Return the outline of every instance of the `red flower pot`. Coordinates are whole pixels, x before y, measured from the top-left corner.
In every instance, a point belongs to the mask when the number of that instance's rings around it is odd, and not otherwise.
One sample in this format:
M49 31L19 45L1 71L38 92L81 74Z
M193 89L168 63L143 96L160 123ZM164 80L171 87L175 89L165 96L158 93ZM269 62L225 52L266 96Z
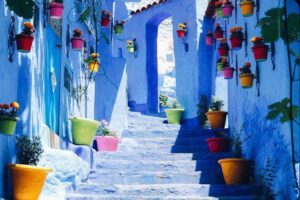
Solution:
M215 39L211 36L207 36L209 37L206 37L206 45L211 46L213 45L213 40Z
M184 38L186 34L187 33L183 30L177 30L177 34L179 38Z
M221 30L216 30L215 33L215 38L216 40L224 38L223 37L223 31Z
M243 39L241 38L236 37L234 38L230 38L231 46L232 49L240 49L242 47L242 43Z
M23 34L18 34L17 36L16 34L17 50L20 52L25 53L29 53L31 50L32 45L34 38L34 37L29 35Z
M117 151L118 147L119 139L115 137L109 136L96 136L95 139L97 146L97 150L100 151Z
M101 20L101 26L108 27L110 23L110 18L106 18L104 16Z
M219 56L222 57L227 57L228 55L229 49L226 47L220 47L218 48Z
M206 141L208 145L209 149L209 151L213 153L223 152L227 152L231 149L230 148L229 140L225 138L208 138Z
M223 73L224 79L232 79L233 78L234 68L230 67L226 67L225 69L224 67Z
M83 46L83 39L79 37L74 37L71 39L72 47L74 50L81 51Z
M63 11L64 7L62 3L51 3L49 4L50 10L50 18L59 19L61 19L63 15Z
M268 49L269 47L267 45L263 44L257 44L253 46L252 49L252 50L254 54L255 60L258 62L265 62L263 61L267 60L268 54Z

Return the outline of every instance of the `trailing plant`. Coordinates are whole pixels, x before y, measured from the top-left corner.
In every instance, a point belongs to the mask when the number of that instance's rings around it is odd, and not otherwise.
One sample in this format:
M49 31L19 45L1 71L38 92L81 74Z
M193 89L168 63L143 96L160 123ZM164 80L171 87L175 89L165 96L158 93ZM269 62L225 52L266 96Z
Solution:
M162 106L167 106L168 102L168 96L163 94L160 94L159 97L159 105Z
M31 139L27 136L25 135L23 135L16 138L17 155L18 161L21 164L29 165L33 165L36 166L40 159L43 152L44 152L41 141L40 137L36 136L35 136Z
M211 102L209 106L209 110L212 111L221 111L224 105L224 101L217 98L218 97L212 96Z
M0 117L8 117L17 118L17 113L19 109L19 104L17 102L13 102L9 105L10 104L0 104Z
M206 125L207 119L206 113L208 112L209 108L209 102L207 96L203 95L200 96L200 101L198 105L197 104L198 108L198 111L197 111L199 123L201 128L202 128Z
M35 31L34 27L33 26L30 22L26 21L28 22L24 22L23 26L24 26L23 30L21 34L25 34L31 36L32 36Z
M76 28L77 29L74 29L73 33L73 37L79 37L79 39L82 35L82 31L80 29Z
M28 19L32 18L34 14L35 1L33 0L6 0L6 4L12 12L13 11L17 16L22 17Z
M109 124L106 120L103 120L102 119L101 124L98 129L96 135L99 136L111 136L116 137L116 132L111 130L110 131Z

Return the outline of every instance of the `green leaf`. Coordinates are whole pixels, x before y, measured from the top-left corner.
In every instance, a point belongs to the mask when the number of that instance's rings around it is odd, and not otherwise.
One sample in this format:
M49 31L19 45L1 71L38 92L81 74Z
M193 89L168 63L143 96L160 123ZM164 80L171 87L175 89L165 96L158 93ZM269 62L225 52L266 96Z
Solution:
M269 112L267 116L268 121L269 120L272 120L276 118L280 113L278 110L273 110Z
M84 23L88 20L92 11L91 7L89 7L81 13L78 19L79 22Z
M29 19L33 17L34 11L34 6L35 4L33 0L6 0L7 5L11 11L12 11L17 15L20 17L26 18Z
M103 38L107 44L111 44L110 43L109 39L105 33L101 32L101 38Z

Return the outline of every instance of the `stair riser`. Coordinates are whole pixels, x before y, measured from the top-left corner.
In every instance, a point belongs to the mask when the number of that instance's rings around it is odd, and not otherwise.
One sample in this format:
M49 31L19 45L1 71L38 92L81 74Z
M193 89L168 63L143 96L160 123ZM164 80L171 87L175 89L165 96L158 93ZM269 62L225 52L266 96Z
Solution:
M166 146L179 145L202 145L206 144L206 139L208 139L208 137L191 137L189 138L184 138L180 139L174 138L164 138L146 139L128 138L123 138L121 144L122 145L128 146L130 143L130 145L139 146L148 146L159 145L163 146L168 145Z
M139 147L134 146L126 147L128 146L123 146L119 147L118 151L122 152L127 153L133 152L140 151L151 154L154 150L155 151L163 153L190 153L205 152L209 152L208 147L207 145L192 145L168 146L164 146L158 145L156 146L137 146Z
M134 130L130 130L132 131L125 131L122 136L125 138L153 138L158 137L163 138L161 137L174 138L178 138L197 137L211 137L215 135L212 132L208 131L183 131L179 133L177 132L179 131L168 131L164 130L152 131Z

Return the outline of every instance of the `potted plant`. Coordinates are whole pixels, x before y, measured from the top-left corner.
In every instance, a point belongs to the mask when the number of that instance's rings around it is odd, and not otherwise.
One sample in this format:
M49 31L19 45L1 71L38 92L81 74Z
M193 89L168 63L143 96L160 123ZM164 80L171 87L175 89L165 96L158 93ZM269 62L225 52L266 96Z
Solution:
M208 32L206 36L206 45L211 46L213 45L214 37L212 31L208 31Z
M218 40L222 39L223 37L224 30L223 32L222 28L219 23L216 23L216 26L214 34L215 35L215 39Z
M230 36L231 48L235 50L238 49L240 49L242 46L242 44L244 37L242 30L242 27L236 26L238 27L232 27L230 30L231 34Z
M177 34L179 38L184 38L187 34L187 24L185 23L180 23L178 26Z
M16 35L17 50L20 52L25 53L29 53L31 51L32 45L34 39L33 34L35 31L34 27L33 26L30 22L24 22L24 26L23 31L19 34Z
M82 145L91 146L92 144L98 128L101 124L100 122L94 120L88 119L80 118L74 117L76 118L70 118L70 120L72 124L72 133L73 143L78 145Z
M108 11L104 10L102 10L101 21L101 26L106 27L108 27L110 23L112 14Z
M119 142L120 141L117 137L115 132L109 129L109 125L107 121L102 119L101 124L98 129L97 132L95 139L98 151L117 151Z
M222 10L222 14L224 18L228 18L232 16L232 12L234 7L233 8L232 2L229 1L229 0L225 0L223 1Z
M10 106L7 104L0 104L0 133L3 133L9 135L13 135L13 134L15 130L18 119L17 117L17 113L19 109L19 104L16 102L12 102L10 105Z
M230 143L228 139L224 137L213 137L215 138L210 138L206 139L206 143L208 144L209 150L211 153L228 152L230 149Z
M129 53L135 53L137 49L136 39L132 39L134 40L128 40L127 43L127 49Z
M160 94L159 97L159 101L160 111L161 113L165 111L165 109L168 105L168 96L163 94Z
M222 0L216 0L215 3L215 11L216 15L218 18L222 18L223 17L222 12Z
M221 111L224 104L223 100L221 100L213 96L212 97L211 102L209 106L209 110L206 114L209 122L212 129L222 129L225 127L227 112Z
M222 38L220 41L220 45L218 49L219 55L221 57L227 57L229 53L229 47L227 41L227 39L226 38Z
M224 79L232 79L233 77L234 68L230 67L229 63L228 62L227 58L222 58L221 61L221 65L218 66L218 71L222 71L223 73Z
M85 60L85 64L86 62L89 66L89 71L92 73L97 73L99 70L99 63L100 65L99 54L97 53L91 53L89 57L86 59Z
M255 3L253 0L241 0L240 5L241 10L243 18L244 17L248 17L253 15L253 14Z
M264 39L261 37L255 37L251 38L251 42L253 42L254 44L254 46L252 48L253 53L256 61L259 62L263 62L267 59L268 55L268 50L269 48L266 44L265 46Z
M124 29L125 22L123 19L120 23L117 19L116 22L114 26L115 35L116 34L122 34Z
M35 136L31 139L27 136L24 135L16 138L17 155L17 159L20 164L15 164L7 165L11 173L13 195L13 199L29 199L27 200L39 199L39 196L43 188L45 181L47 177L48 173L53 170L49 168L39 167L36 166L38 163L43 152L43 150L41 142L40 137Z
M221 166L224 179L227 185L246 184L248 184L250 180L251 164L251 160L245 159L240 158L242 153L242 146L241 148L242 143L239 136L235 135L233 138L233 142L232 147L233 145L233 151L235 155L235 158L228 158L219 160L218 162Z
M181 122L184 111L184 110L179 103L175 100L174 101L170 109L165 109L166 114L168 123L171 124L180 124L180 122Z
M244 67L239 69L240 71L240 81L243 89L244 88L251 88L253 84L254 74L252 74L250 67L251 69L251 64L252 63L248 62L243 66Z
M75 29L73 32L73 37L71 39L72 47L74 50L81 51L83 46L82 31L79 29Z
M49 3L50 14L50 18L55 19L61 19L63 15L64 6L63 4L63 0L52 0L50 4Z

